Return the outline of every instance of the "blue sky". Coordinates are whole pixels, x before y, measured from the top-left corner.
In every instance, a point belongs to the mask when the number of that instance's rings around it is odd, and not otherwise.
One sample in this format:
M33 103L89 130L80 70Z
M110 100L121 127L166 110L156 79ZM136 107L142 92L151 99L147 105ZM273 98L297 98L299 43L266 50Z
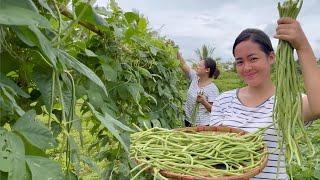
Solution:
M137 10L148 18L150 27L160 32L160 34L174 40L178 44L183 55L187 59L198 59L194 50L204 44L208 44L216 48L212 57L219 57L225 60L230 60L233 58L232 53L232 46L235 38L244 28L258 28L265 31L271 37L273 37L278 17L277 5L278 1L274 0L183 0L117 0L118 4L123 10L128 11ZM305 0L298 18L313 48L317 57L320 57L320 0ZM97 0L96 4L100 6L106 6L109 0ZM275 49L277 44L277 40L272 38L272 42Z

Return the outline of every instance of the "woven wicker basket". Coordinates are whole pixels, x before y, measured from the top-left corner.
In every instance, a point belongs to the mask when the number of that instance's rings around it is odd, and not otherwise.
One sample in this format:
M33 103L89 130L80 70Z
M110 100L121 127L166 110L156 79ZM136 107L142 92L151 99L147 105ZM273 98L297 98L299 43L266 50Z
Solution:
M162 170L160 172L163 176L169 178L169 179L190 180L237 180L248 179L257 175L264 169L267 163L268 159L268 153L266 153L262 162L259 166L255 168L250 171L246 172L243 174L235 176L228 176L214 177L216 178L210 177L197 177L188 175L184 175L168 171ZM175 129L175 130L187 132L193 132L195 131L204 133L208 134L208 133L212 134L221 133L238 133L239 135L243 135L247 133L247 132L242 130L225 126L200 126L196 127L192 127L182 128ZM267 148L268 147L264 146L264 151L267 152ZM152 169L148 169L151 170L152 173Z

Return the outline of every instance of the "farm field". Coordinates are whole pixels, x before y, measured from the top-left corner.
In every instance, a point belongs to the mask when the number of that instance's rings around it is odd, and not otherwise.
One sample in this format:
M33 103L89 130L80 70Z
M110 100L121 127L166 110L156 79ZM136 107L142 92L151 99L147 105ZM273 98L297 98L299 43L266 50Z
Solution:
M184 127L184 104L189 84L180 68L180 64L177 58L178 49L170 44L171 40L160 35L149 26L148 18L138 12L125 12L120 8L115 0L110 0L107 7L96 8L91 4L84 1L54 0L49 1L37 0L1 0L0 5L0 180L45 179L82 179L86 180L97 179L114 179L125 180L135 175L129 171L137 165L129 156L130 148L130 134L140 129L144 130L154 127L170 129ZM316 156L308 159L305 142L301 141L303 165L293 164L294 171L293 179L320 179L320 119L307 127L307 132L316 150ZM213 81L221 93L226 91L245 86L244 82L239 79L235 71L222 69L220 77ZM137 179L152 179L153 175L144 172ZM219 67L224 67L224 62L220 62ZM300 77L300 85L304 84Z

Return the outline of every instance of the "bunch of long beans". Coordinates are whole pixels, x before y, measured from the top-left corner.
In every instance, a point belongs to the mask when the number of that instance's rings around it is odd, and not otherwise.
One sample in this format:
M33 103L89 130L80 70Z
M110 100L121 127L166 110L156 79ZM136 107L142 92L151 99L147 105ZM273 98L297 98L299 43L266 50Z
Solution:
M302 116L302 104L301 89L299 86L299 81L295 65L295 62L293 54L293 47L286 41L280 40L277 48L276 57L276 90L274 111L273 115L273 119L277 127L279 138L280 136L280 150L282 151L284 146L286 150L285 157L286 155L286 163L289 169L293 159L295 158L297 163L301 166L301 153L298 145L297 136L301 132L305 140L312 156L315 152L311 142L308 138L306 132L304 128L304 122ZM291 17L295 20L301 8L303 0L299 1L286 0L281 6L280 2L278 5L278 9L280 17Z
M199 113L200 103L196 101L195 104L195 105L192 110L191 119L190 117L191 121L192 126L196 126L196 121ZM198 95L202 95L204 94L204 90L202 89L201 88L197 94Z
M132 173L141 167L141 169L132 179L138 177L141 172L151 167L153 167L155 179L158 174L160 177L159 170L164 170L179 174L200 177L211 177L237 175L247 172L260 165L267 154L264 150L264 145L262 141L262 137L263 129L253 134L240 135L236 133L222 133L214 135L197 132L185 132L173 130L169 130L160 128L153 128L146 131L138 132L131 135L131 139L130 156L140 164L137 167L131 170Z

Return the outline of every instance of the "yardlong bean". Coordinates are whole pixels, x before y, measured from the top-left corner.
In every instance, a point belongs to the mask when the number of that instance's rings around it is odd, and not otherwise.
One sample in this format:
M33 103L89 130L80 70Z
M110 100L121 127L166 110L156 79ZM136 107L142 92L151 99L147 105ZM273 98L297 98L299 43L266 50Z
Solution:
M264 150L264 145L262 139L262 130L250 135L241 135L234 133L222 133L214 135L210 135L198 132L186 132L157 128L153 128L146 131L135 133L131 135L131 143L130 154L140 165L134 170L141 168L145 170L145 167L151 167L157 169L164 170L179 174L195 176L203 176L203 172L206 172L205 176L212 176L210 177L237 175L242 174L260 165L267 154Z
M302 116L302 104L301 89L299 86L299 81L295 64L296 64L293 53L293 47L286 41L280 40L277 48L276 57L276 89L273 119L278 131L278 135L280 144L278 148L282 151L284 146L285 148L286 164L289 170L293 160L295 159L298 165L301 166L301 152L297 143L299 134L302 133L305 142L307 143L311 156L315 154L314 148L304 129L304 122ZM278 9L280 17L289 17L296 19L303 2L302 0L286 0L282 5L278 3Z

